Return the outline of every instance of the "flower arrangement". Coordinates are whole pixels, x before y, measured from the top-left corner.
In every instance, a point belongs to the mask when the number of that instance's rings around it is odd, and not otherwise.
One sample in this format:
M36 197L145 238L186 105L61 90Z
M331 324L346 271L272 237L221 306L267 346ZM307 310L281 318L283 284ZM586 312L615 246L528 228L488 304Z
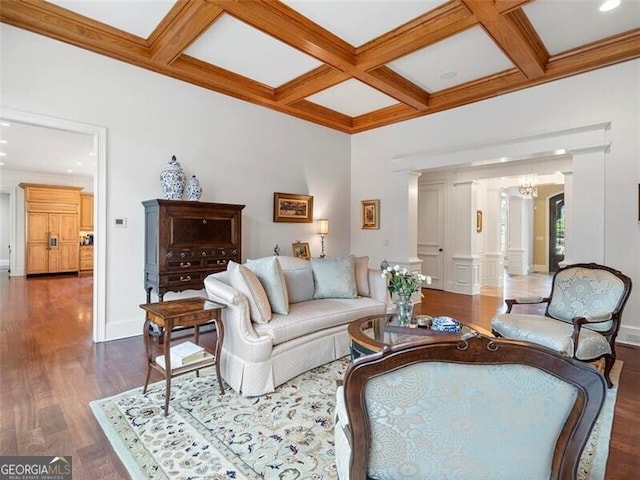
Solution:
M419 291L421 296L423 296L421 290L422 282L431 283L431 278L418 272L410 272L405 268L400 268L398 264L393 267L389 266L383 269L381 275L382 277L387 279L387 288L391 294L396 293L397 295L407 297Z

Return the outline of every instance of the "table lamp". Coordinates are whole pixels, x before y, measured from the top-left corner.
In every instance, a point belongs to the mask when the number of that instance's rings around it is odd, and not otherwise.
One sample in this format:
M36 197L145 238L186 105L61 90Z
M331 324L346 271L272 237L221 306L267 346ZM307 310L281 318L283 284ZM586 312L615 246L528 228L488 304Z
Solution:
M326 258L325 251L324 240L324 236L329 233L329 219L319 219L317 225L317 232L321 237L321 253L320 258Z

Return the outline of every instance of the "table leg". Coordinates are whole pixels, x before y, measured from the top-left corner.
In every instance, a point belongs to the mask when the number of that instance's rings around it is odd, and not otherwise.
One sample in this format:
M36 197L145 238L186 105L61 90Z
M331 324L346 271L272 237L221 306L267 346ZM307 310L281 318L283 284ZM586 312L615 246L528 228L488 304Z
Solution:
M215 321L217 337L215 356L215 360L216 374L217 376L221 394L224 394L224 389L221 377L220 370L220 361L221 349L223 341L224 335L224 330L222 326L222 322L220 318Z
M146 376L143 390L143 394L145 394L147 390L148 385L150 378L152 357L149 338L150 333L149 332L150 324L151 322L147 319L145 319L143 330L143 337L144 341L145 351L147 355L147 363Z
M172 375L170 355L170 348L171 332L173 327L173 323L170 319L165 326L164 337L164 345L165 367L166 386L165 391L165 409L164 415L167 416L168 414L169 403L171 392L171 383Z
M194 325L194 336L195 344L198 345L199 345L199 325ZM196 371L196 377L199 377L199 373L200 373L199 369L197 370Z

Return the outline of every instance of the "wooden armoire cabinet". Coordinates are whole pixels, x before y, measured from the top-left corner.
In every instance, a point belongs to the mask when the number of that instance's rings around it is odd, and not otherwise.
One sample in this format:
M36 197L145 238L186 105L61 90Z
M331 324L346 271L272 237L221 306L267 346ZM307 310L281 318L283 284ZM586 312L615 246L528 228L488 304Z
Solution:
M53 273L71 273L79 271L79 225L80 187L57 186L21 183L20 185L25 191L26 235L26 275Z
M143 202L145 210L145 260L144 283L147 294L147 303L151 303L151 292L155 290L161 302L167 290L177 292L189 289L198 290L204 288L204 279L212 273L226 270L229 260L241 263L242 205L154 199Z

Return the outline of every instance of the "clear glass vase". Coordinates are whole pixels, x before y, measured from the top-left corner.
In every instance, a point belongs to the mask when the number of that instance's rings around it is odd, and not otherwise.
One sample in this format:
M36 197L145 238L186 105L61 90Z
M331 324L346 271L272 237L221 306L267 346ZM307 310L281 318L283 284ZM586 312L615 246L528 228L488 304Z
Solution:
M405 295L397 294L394 302L397 307L397 322L402 326L408 326L411 321L413 309L413 303L411 300L411 295Z

